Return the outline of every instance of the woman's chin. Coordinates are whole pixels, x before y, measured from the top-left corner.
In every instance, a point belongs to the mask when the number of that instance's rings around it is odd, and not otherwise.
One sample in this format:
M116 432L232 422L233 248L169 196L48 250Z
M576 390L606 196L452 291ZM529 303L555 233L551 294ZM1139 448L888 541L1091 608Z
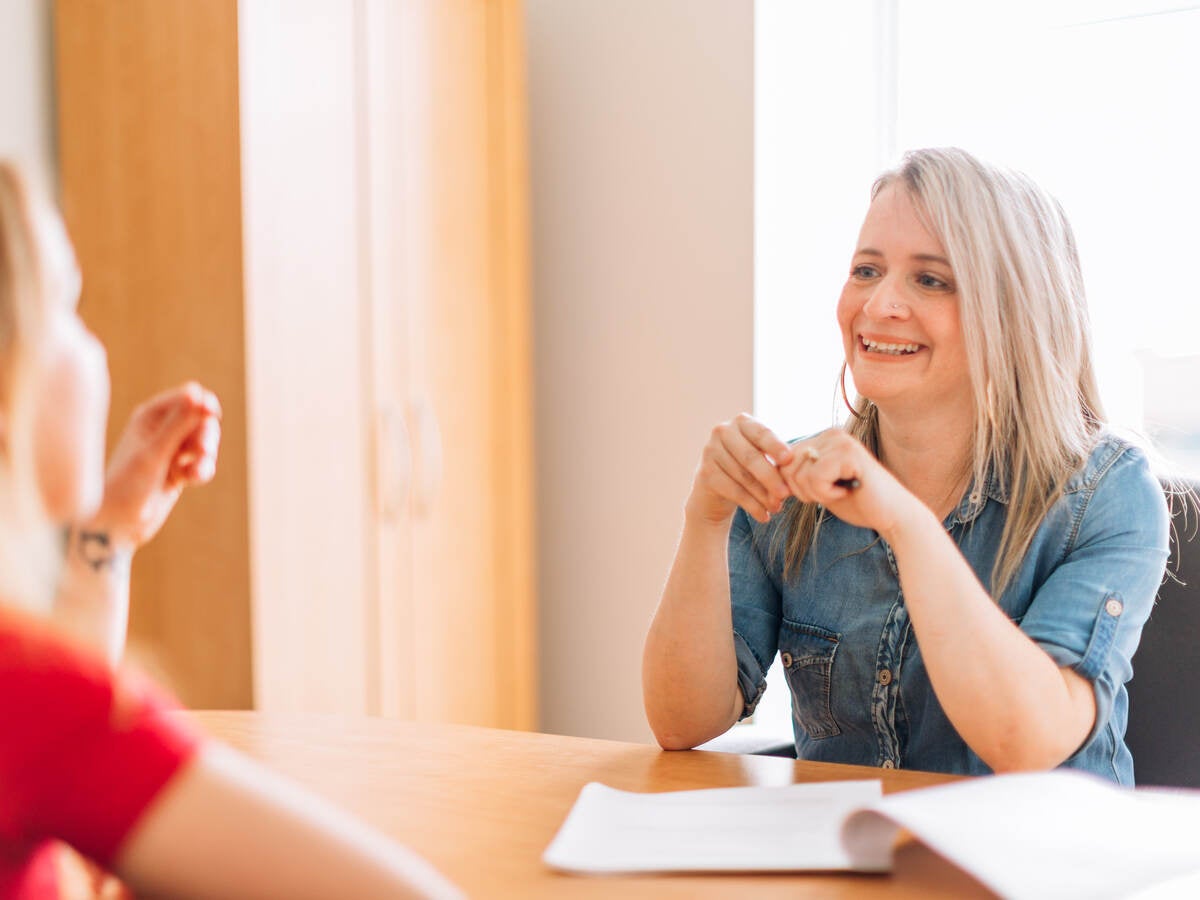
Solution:
M857 394L877 406L885 405L905 396L907 392L901 388L894 385L879 384L866 381L861 387L856 384Z

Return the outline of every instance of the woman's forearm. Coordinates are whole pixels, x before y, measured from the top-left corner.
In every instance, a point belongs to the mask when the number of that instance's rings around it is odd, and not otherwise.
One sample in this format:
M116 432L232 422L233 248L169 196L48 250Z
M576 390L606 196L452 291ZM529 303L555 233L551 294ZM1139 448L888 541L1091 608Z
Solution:
M70 530L62 576L57 590L53 613L55 620L73 636L102 654L111 663L116 664L123 655L126 638L129 606L131 549L114 543L110 534L104 530L77 527Z
M964 741L996 772L1048 768L1061 763L1078 748L1095 722L1095 701L1089 685L1081 676L1061 668L1016 626L991 599L937 518L923 507L885 536L895 553L905 600L932 686L946 714Z
M114 869L141 895L205 898L307 898L349 897L371 900L389 898L422 898L426 900L460 900L462 893L424 860L363 823L228 748L214 743L202 749L162 792L125 841Z
M646 715L660 745L667 749L689 749L724 732L737 720L743 705L737 677L737 664L733 641L728 566L729 525L691 518L687 519L670 573L646 640L643 659L643 690Z

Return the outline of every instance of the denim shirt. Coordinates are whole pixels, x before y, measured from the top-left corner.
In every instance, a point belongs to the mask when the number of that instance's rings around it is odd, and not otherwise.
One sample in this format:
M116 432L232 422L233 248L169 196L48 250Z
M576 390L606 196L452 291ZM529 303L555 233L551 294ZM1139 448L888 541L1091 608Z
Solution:
M802 759L971 774L991 771L956 732L934 693L908 614L893 552L875 531L852 526L827 513L795 579L784 582L782 549L771 546L784 517L760 525L738 509L730 534L729 555L734 636L745 716L752 712L765 687L764 674L778 650L790 685L797 756ZM1141 450L1106 432L1041 524L1017 572L998 602L1004 613L1061 667L1070 667L1094 685L1097 713L1094 727L1076 753L1062 764L1132 785L1134 764L1124 742L1131 660L1163 575L1168 551L1168 515L1163 492ZM981 491L973 486L943 524L982 584L987 586L1007 513L1007 496L1002 481L990 477Z

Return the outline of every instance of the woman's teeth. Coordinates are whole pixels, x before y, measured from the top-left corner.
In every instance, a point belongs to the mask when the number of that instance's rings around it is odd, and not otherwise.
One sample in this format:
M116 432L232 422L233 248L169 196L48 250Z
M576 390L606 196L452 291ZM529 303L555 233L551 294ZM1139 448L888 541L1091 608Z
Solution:
M873 341L862 337L862 342L864 346L868 351L896 355L904 355L914 353L919 350L921 345L913 343L886 343Z

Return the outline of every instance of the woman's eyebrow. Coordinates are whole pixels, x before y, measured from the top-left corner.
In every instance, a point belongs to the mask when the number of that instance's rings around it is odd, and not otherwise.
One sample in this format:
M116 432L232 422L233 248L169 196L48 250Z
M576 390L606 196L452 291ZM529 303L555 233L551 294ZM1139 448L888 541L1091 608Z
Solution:
M939 263L950 268L950 263L945 257L934 254L912 254L909 258L914 261ZM855 256L870 256L883 258L884 254L879 250L869 247L859 248L856 252Z

